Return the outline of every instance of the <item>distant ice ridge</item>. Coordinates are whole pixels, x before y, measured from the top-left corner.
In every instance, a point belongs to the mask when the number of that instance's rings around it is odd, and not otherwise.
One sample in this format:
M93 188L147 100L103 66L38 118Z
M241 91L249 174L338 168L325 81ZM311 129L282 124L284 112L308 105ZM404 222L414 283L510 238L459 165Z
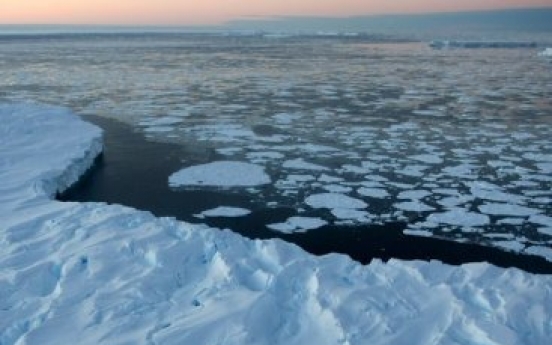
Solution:
M515 269L502 269L483 263L455 267L436 262L375 261L366 267L340 255L310 256L293 245L278 241L251 241L233 233L184 223L121 206L96 203L63 203L51 200L51 196L74 182L78 174L86 170L100 151L101 131L60 108L28 104L0 105L0 244L0 344L72 344L77 338L79 344L383 344L547 344L552 337L552 276L534 275ZM455 220L458 214L445 217Z

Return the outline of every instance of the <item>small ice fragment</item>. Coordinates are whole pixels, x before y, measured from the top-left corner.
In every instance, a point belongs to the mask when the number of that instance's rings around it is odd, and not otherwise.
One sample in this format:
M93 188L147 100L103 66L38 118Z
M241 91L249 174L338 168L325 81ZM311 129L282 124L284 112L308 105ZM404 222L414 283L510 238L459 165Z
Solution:
M369 197L373 198L377 198L381 199L386 198L390 196L386 189L380 188L372 188L362 187L357 190L358 194Z
M407 201L409 202L405 202L395 203L393 206L398 209L405 211L416 212L427 212L435 210L436 209L422 202L418 201Z
M285 222L281 223L275 223L266 225L269 229L285 233L302 232L319 228L328 224L326 221L320 218L310 217L300 217L297 216L288 218Z
M317 164L311 163L305 161L301 158L297 158L299 159L288 160L283 163L283 168L290 169L307 170L322 171L329 170L328 168Z
M540 213L540 210L526 207L515 204L492 203L488 203L478 207L481 212L486 214L493 215L502 215L518 217L522 217L535 215Z
M419 161L424 163L431 164L439 164L443 163L443 159L439 156L434 154L418 154L420 155L415 155L410 157L411 159Z
M425 190L411 190L407 191L403 191L398 194L397 198L400 199L406 199L417 200L422 199L427 196L432 194L429 191Z
M336 209L332 209L331 213L338 219L343 220L355 220L359 222L364 222L369 220L370 216L371 215L367 212L355 209L337 208Z
M353 198L343 194L335 193L322 193L316 194L310 196L305 199L306 204L313 208L321 208L334 209L338 208L353 209L359 209L366 208L368 205L363 201L359 199Z
M452 210L441 213L435 213L430 215L427 219L428 222L445 224L459 226L473 227L486 225L490 223L490 218L486 215L468 211L461 208L457 208Z

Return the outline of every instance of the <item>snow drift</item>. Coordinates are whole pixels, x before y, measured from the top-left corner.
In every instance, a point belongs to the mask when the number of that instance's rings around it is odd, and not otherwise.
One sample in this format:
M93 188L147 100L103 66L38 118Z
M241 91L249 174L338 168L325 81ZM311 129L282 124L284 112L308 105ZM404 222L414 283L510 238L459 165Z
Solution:
M101 131L62 109L29 104L0 105L0 220L0 344L71 344L77 339L79 344L437 344L546 344L552 337L552 277L533 275L514 269L502 269L483 263L455 267L436 262L375 262L365 267L339 255L314 257L289 244L279 241L250 241L230 232L187 224L168 218L160 218L122 206L87 203L63 203L52 200L53 195L76 181L101 151Z

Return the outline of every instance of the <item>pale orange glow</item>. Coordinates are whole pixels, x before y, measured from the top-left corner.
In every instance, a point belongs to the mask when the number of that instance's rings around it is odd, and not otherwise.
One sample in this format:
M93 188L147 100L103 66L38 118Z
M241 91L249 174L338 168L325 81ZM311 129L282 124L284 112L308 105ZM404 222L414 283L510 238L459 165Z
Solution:
M460 1L438 0L382 0L378 1L360 0L297 0L293 1L271 0L0 0L0 24L134 24L181 25L215 24L234 19L250 16L343 16L379 14L436 12L531 7L552 7L552 0L464 0Z

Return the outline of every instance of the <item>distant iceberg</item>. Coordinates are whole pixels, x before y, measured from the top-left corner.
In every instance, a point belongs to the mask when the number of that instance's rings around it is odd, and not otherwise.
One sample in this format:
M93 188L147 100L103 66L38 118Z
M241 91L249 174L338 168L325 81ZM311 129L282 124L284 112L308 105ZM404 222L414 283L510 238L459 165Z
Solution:
M492 41L461 41L439 40L434 40L429 43L429 46L435 49L448 49L452 48L467 49L490 48L516 49L519 48L536 48L538 43L532 42Z

